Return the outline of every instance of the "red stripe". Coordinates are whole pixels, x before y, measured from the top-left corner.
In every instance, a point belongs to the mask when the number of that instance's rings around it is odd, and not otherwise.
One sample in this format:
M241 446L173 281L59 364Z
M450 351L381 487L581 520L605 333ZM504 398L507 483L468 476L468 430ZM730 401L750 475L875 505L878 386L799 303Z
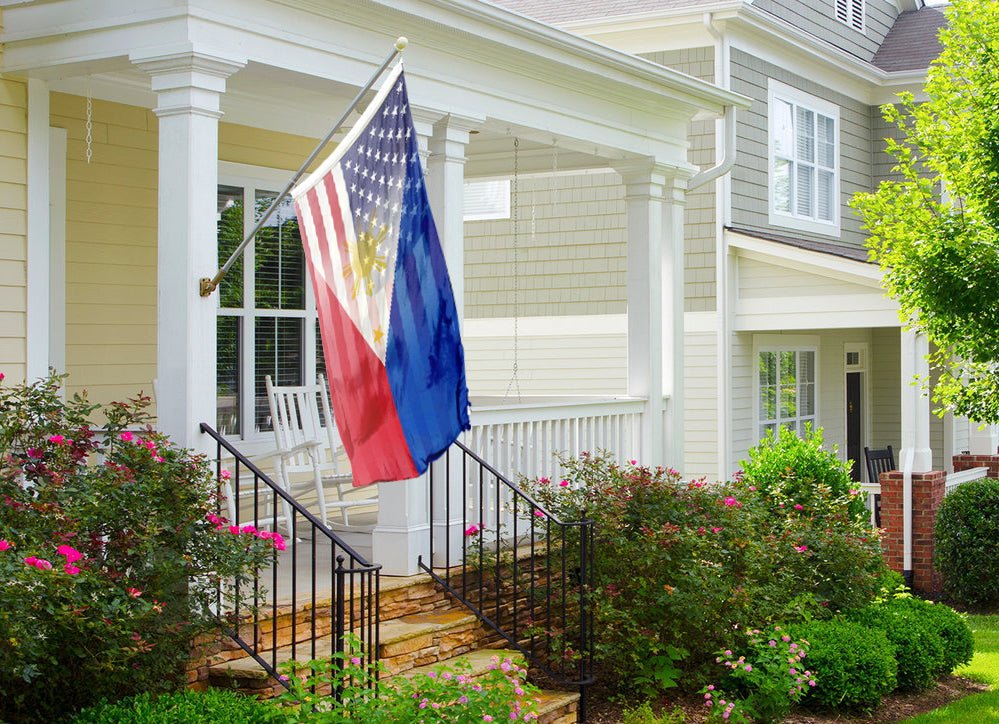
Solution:
M347 454L351 461L354 486L362 486L377 482L414 478L417 474L400 422L384 366L363 338L350 316L337 299L332 287L324 283L315 272L315 265L322 265L328 275L334 273L329 262L329 253L337 253L338 239L330 239L323 223L316 195L310 191L306 196L316 228L321 259L309 259L309 267L312 274L334 414ZM335 192L329 194L336 235L342 238L343 228Z

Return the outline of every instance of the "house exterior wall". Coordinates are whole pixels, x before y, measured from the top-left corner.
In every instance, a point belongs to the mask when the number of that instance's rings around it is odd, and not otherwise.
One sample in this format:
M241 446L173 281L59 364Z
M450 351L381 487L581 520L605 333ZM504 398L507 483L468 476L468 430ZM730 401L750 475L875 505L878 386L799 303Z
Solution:
M872 140L872 167L873 175L872 182L875 189L883 180L901 180L901 175L892 171L896 163L894 158L886 152L886 139L902 140L905 136L896 125L888 123L883 117L880 106L871 106Z
M887 0L866 0L865 5L865 31L862 33L835 18L835 0L824 0L820 2L801 0L755 0L753 4L755 8L768 12L800 29L866 61L871 61L898 15L898 10L894 3Z
M871 288L842 280L815 274L810 274L743 257L739 261L739 298L777 298L781 297L794 298L804 296L825 295L872 294Z
M754 56L744 50L733 48L731 52L731 90L753 98L750 110L739 113L737 142L738 156L732 172L732 221L734 226L751 230L863 247L866 237L858 218L847 204L857 191L869 191L872 187L871 142L871 108L865 104L833 91ZM768 216L769 192L768 78L773 78L789 86L839 106L839 159L840 233L831 235L794 230L770 224Z
M684 423L685 443L684 458L681 465L673 463L685 475L706 476L711 480L725 477L734 471L718 471L718 434L717 355L717 335L713 332L686 333L684 351L685 361L684 396L685 410Z
M26 377L26 338L27 320L26 311L27 207L27 91L25 82L0 77L0 189L0 370L10 383L21 381Z
M900 417L901 397L901 359L900 330L896 328L879 328L872 330L871 358L872 364L872 431L869 448L883 448L890 444L897 452L901 447L901 421Z

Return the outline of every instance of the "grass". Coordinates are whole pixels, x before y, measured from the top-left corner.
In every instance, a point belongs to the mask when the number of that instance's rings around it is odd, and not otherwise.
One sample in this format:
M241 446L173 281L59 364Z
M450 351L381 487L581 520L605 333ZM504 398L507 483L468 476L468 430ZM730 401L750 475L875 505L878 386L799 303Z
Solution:
M942 722L952 722L957 723L999 721L999 614L992 615L972 615L967 618L974 632L976 653L969 665L956 669L955 674L989 685L990 691L966 697L933 711L906 720L906 724L938 724Z

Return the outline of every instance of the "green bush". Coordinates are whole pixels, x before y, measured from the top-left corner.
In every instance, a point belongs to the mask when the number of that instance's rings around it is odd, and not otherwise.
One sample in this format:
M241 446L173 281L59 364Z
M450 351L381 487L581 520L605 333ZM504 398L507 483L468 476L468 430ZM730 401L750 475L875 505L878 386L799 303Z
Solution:
M115 703L104 703L81 711L72 721L76 724L230 724L236 722L254 724L285 721L286 716L272 704L223 690L209 690L204 692L183 691L156 696L146 693L124 699Z
M895 689L897 668L894 648L883 631L841 619L814 621L792 627L792 636L809 640L808 665L816 673L817 685L809 691L804 703L809 706L841 710L871 710L877 707L883 696Z
M585 455L564 461L565 480L557 483L546 478L521 483L528 493L562 520L594 519L595 542L590 581L596 635L595 656L603 680L620 690L634 690L648 697L686 677L682 685L692 690L705 683L713 668L715 651L744 646L744 623L761 628L774 623L829 616L839 610L866 605L877 594L884 566L878 541L865 516L852 514L858 496L834 494L825 484L781 507L775 500L775 485L766 492L746 480L712 484L702 480L685 482L676 470L617 464L605 455ZM802 456L791 456L782 470L798 463Z
M951 673L959 666L969 663L974 655L974 634L964 617L945 604L930 602L915 598L909 598L904 604L923 617L930 628L941 638L943 645L943 659L940 667L935 673L937 677Z
M280 539L265 540L245 530L225 528L214 512L217 483L208 462L170 444L166 438L145 426L148 397L99 409L81 397L62 400L57 377L26 386L0 387L0 582L0 721L49 721L99 701L148 691L158 693L182 686L193 637L219 626L212 612L219 582L239 578L270 559ZM39 683L59 696L38 696ZM98 414L107 421L98 429L90 420Z
M999 529L999 479L981 479L963 484L945 497L937 515L935 531L935 564L943 579L944 592L954 600L967 605L999 605Z
M939 627L926 611L927 604L911 597L893 599L848 613L849 618L863 625L882 630L895 648L897 667L897 685L899 689L917 691L931 687L935 680L946 667L947 656L945 652L944 641L939 632Z

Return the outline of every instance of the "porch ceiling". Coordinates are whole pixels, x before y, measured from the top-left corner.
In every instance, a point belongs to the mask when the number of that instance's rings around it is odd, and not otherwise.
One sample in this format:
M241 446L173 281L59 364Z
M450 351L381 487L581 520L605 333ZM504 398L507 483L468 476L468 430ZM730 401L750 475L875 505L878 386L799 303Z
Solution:
M608 161L643 156L686 167L686 124L692 116L720 113L726 104L745 105L740 96L476 0L323 0L186 0L109 0L95 5L87 0L0 1L4 20L2 70L48 80L54 89L82 94L89 83L94 96L151 107L155 104L148 77L130 63L129 57L194 51L247 64L228 80L223 106L228 121L311 136L320 135L400 34L411 38L406 60L412 98L429 109L485 120L478 142L484 158L470 169L470 176L501 172L502 140L515 134L536 147L522 146L529 171L533 153L555 141L564 154L559 165L566 168L606 165ZM545 162L537 161L538 171L550 166L550 152Z

